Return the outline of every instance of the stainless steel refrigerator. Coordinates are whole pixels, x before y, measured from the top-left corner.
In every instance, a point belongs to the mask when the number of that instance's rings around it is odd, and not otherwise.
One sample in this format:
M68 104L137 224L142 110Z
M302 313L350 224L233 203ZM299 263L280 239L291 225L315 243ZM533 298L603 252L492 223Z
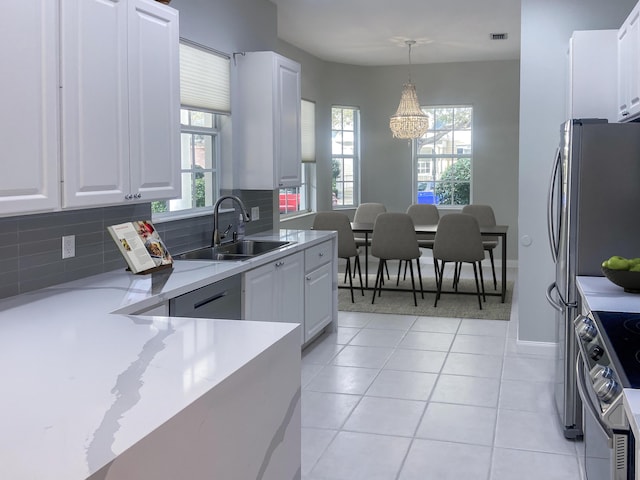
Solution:
M547 299L555 309L558 333L558 354L556 360L555 398L560 420L566 437L573 438L582 435L582 406L576 389L575 364L578 352L572 322L579 312L579 299L575 276L602 276L601 262L615 254L631 258L640 256L640 123L610 123L601 119L573 119L561 125L560 140L551 175L548 203L548 226L551 251L556 267L555 280L547 290Z

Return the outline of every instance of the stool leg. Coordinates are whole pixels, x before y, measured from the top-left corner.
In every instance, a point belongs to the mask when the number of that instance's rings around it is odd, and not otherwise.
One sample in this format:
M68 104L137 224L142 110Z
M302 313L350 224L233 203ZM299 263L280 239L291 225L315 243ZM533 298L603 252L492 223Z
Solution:
M371 303L374 304L376 293L377 288L378 290L378 286L380 283L380 288L381 290L383 276L384 272L384 260L380 259L377 271L375 284L374 287L372 301Z
M349 280L350 291L351 297L351 302L354 303L353 284L353 279L351 273L351 265L350 258L348 258L347 261L347 272Z
M424 299L424 290L423 286L421 270L419 258L417 259L416 260L418 273L420 286L421 294L421 298Z
M494 260L493 249L490 249L489 252L490 259L491 263L493 278L494 286L494 290L497 289L497 283L495 269Z
M357 268L360 282L361 293L363 297L364 295L363 282L362 280L361 269L359 258L359 256L355 256L355 263L353 275L355 276L355 271L357 266Z
M417 300L416 293L414 276L413 271L413 267L411 262L409 261L406 262L409 263L409 267L411 276L412 286L414 302L414 304L417 308Z
M474 275L475 279L477 295L480 310L482 310L482 300L480 292L480 288L478 280L478 274L477 269L476 262L473 262Z

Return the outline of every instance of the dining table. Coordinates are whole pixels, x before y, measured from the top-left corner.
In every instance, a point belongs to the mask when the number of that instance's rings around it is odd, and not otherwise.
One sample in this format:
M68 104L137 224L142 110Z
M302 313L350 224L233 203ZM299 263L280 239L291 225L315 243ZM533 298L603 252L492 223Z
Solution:
M480 232L483 237L496 237L500 238L501 250L501 289L499 293L495 293L487 292L486 295L492 295L501 296L501 302L504 303L506 297L507 241L507 237L508 225L497 225L493 226L480 226ZM351 222L351 228L354 233L363 233L365 237L365 288L369 289L368 274L368 261L369 235L373 233L374 223ZM417 234L436 234L438 226L436 223L432 225L415 225L415 230Z

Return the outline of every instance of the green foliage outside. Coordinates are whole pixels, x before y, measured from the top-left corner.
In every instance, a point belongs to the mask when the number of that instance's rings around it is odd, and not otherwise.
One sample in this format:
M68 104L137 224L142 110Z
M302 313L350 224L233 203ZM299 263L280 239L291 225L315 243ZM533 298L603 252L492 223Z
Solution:
M332 161L332 193L336 195L337 196L338 195L337 184L337 179L340 175L341 172L340 163L338 160L334 159Z
M206 185L204 173L196 172L195 175L194 197L192 200L193 207L206 207ZM151 203L151 209L153 214L169 212L169 201L156 201Z
M435 184L435 193L438 199L438 203L442 205L465 205L470 203L471 162L469 158L461 158L445 170L442 175L441 180Z
M195 207L204 207L206 206L205 202L206 198L205 193L205 187L206 189L204 174L200 173L196 173L195 186L195 204L194 202Z
M164 213L168 211L168 201L155 201L151 203L151 210L153 214L160 213Z

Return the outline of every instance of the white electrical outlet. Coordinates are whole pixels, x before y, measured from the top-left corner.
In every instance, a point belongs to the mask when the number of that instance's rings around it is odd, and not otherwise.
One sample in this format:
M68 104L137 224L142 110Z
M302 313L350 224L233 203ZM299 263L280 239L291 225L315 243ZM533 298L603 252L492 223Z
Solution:
M251 220L259 220L259 207L257 206L251 208Z
M75 257L75 235L62 236L62 257L63 259Z

